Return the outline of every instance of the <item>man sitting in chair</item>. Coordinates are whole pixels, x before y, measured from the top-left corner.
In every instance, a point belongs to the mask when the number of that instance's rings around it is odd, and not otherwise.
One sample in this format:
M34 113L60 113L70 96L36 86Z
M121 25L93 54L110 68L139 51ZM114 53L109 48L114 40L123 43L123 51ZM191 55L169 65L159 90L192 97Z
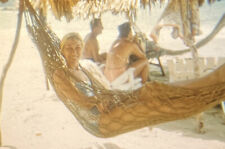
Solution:
M84 48L83 54L82 57L84 59L90 59L94 61L95 62L104 63L104 62L106 58L106 53L100 54L99 53L99 44L97 38L98 35L102 33L103 28L102 24L101 19L96 19L96 18L92 20L90 24L91 30L92 31L88 34L86 36L84 40L85 43Z
M119 32L119 36L117 40L113 43L109 52L107 55L105 68L104 70L104 74L109 81L111 82L113 81L122 74L128 69L130 68L134 68L134 77L139 77L142 79L142 83L146 82L148 78L149 69L148 68L148 61L144 53L134 41L133 43L133 38L131 28L131 26L129 22L128 22L121 24L118 28ZM135 56L136 60L133 62L129 61L131 56Z

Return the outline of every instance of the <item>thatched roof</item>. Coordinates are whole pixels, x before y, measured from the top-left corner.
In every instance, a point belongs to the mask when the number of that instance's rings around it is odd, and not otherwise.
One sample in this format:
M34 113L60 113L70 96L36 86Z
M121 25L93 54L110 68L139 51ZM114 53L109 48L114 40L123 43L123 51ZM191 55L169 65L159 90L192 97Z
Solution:
M162 4L166 1L164 0L31 0L37 8L41 9L44 14L46 14L48 6L50 6L51 9L56 18L60 20L63 16L64 17L69 21L75 17L73 16L84 18L88 18L94 16L98 16L105 12L110 11L114 14L122 13L126 13L129 17L135 17L138 9L143 8L143 9L150 8L154 5L158 3L158 4ZM200 5L206 0L198 0ZM208 0L209 4L216 0Z
M105 12L110 11L114 14L123 13L125 13L131 16L135 16L137 9L142 8L149 8L156 3L164 3L165 0L57 0L59 1L53 0L33 0L34 4L37 8L42 9L45 14L48 7L46 6L50 6L51 9L56 18L60 20L62 17L66 17L66 18L69 22L74 16L86 19L87 18L94 16L98 16Z
M69 21L74 18L74 16L82 18L88 18L91 16L98 16L105 12L110 11L114 14L123 13L127 14L130 17L135 17L136 15L137 10L141 8L143 9L150 8L154 5L158 3L159 4L164 4L165 1L171 1L169 0L30 0L36 8L40 9L43 13L45 16L48 8L49 6L55 17L60 20L63 16L64 17ZM204 2L206 0L198 0L200 7ZM0 0L1 4L2 3L8 2L8 0ZM209 4L217 0L207 0Z
M4 3L9 1L7 0L0 0L0 2Z

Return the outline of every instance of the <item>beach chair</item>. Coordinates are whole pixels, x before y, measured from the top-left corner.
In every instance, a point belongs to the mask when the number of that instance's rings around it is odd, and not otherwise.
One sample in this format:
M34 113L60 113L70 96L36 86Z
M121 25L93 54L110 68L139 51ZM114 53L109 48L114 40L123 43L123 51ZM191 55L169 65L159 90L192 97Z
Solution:
M169 73L169 78L170 82L177 81L193 79L194 77L194 62L192 58L185 58L183 59L178 58L174 59L168 59L167 61L167 65ZM223 57L216 58L212 57L200 57L198 60L200 77L201 76L203 76L211 72L221 65L225 63L225 58Z

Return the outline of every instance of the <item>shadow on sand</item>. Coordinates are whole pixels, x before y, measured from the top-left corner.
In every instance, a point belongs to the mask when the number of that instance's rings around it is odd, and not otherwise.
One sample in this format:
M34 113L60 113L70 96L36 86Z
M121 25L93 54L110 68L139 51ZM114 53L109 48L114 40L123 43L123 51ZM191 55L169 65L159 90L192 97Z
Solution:
M221 107L219 106L217 106L203 113L204 129L205 133L198 133L197 130L197 121L195 117L191 117L183 120L179 120L170 122L163 124L157 125L157 128L159 128L166 131L180 132L181 133L185 136L197 138L201 138L207 140L219 140L225 142L225 115L222 111Z

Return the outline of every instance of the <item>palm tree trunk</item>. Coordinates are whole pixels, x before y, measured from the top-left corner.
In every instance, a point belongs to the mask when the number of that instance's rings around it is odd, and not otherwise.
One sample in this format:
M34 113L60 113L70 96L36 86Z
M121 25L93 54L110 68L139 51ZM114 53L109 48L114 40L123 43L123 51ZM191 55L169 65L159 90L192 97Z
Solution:
M14 56L16 52L16 50L19 40L20 33L22 21L22 17L24 5L23 4L23 0L20 0L19 7L18 19L17 24L17 28L15 38L11 51L10 56L7 63L4 68L3 71L2 76L1 74L0 87L0 113L1 115L2 106L2 102L3 92L4 82L7 75L9 69L12 63ZM1 127L0 130L0 146L2 146L1 131Z

